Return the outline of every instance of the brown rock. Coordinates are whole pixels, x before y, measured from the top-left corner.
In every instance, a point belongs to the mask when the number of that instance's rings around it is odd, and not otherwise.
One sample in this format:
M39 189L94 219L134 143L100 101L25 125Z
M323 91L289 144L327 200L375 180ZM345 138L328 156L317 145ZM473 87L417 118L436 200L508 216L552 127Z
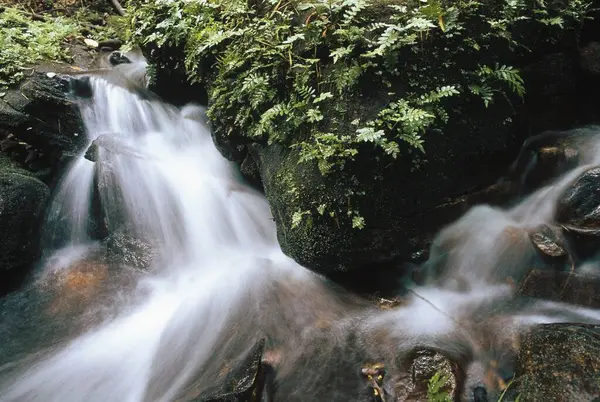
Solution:
M437 374L438 372L444 383L440 390L447 392L452 400L458 400L460 390L464 375L458 365L442 354L436 351L430 350L419 350L408 360L408 364L407 374L396 382L395 386L396 398L401 401L428 401L427 395L429 380Z
M600 382L598 376L600 372L600 327L592 325L566 324L548 324L536 327L524 336L517 364L515 380L504 397L503 401L515 401L518 396L521 402L539 401L558 402L589 402L600 395Z
M519 289L519 294L526 296L565 302L593 308L600 308L600 277L589 276L576 273L549 271L545 270L532 270L522 283Z

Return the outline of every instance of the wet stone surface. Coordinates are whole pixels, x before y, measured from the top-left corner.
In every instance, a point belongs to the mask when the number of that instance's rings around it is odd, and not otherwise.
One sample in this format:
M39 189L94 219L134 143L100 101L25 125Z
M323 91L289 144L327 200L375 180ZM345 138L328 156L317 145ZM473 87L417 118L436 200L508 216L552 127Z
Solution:
M522 283L519 289L519 294L526 296L575 304L582 306L594 308L600 308L600 276L579 274L580 273L561 272L542 270L532 270Z
M265 370L262 361L262 357L265 346L265 341L263 340L257 344L248 352L247 356L238 366L226 371L225 377L220 384L216 384L214 388L203 393L203 395L194 395L195 391L192 387L185 396L177 400L177 402L257 402L261 401L263 390L265 383Z
M583 172L565 191L560 198L557 206L556 217L556 221L572 231L590 234L600 234L600 167L594 167Z
M463 379L463 375L458 365L441 353L433 350L419 350L413 354L412 358L408 359L404 365L409 367L406 371L408 375L398 381L395 386L396 398L401 401L427 401L427 395L428 385L431 378L438 373L442 379L446 379L441 387L441 391L446 391L452 400L457 400Z
M566 402L588 402L600 396L600 326L573 324L548 324L535 327L523 337L517 365L515 381L509 388L503 400L508 401L515 401L518 396L521 402L539 401Z

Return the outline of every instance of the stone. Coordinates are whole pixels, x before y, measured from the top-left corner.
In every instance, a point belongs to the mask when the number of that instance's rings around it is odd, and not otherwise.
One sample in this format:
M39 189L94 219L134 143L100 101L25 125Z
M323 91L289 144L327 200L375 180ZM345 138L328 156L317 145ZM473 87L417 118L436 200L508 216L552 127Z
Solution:
M590 401L600 396L600 383L598 376L600 369L600 327L595 325L573 324L546 324L535 327L523 336L515 374L515 379L502 400L515 401L518 396L521 402L540 401L564 402L579 401Z
M417 350L412 356L411 355L403 365L408 365L408 377L399 380L395 386L396 398L403 401L410 400L424 401L428 400L427 395L428 385L431 378L438 374L442 382L441 391L446 391L452 400L458 400L463 379L463 373L457 364L438 351L430 350Z
M0 256L0 295L16 289L31 271L33 265L41 255L39 235L43 221L44 212L50 197L50 190L45 184L22 169L0 168L0 229L0 245L2 249Z
M125 155L129 157L144 158L145 156L136 149L133 142L118 133L106 133L98 136L89 146L84 155L85 158L93 162L97 162L100 156L100 149L114 155Z
M594 167L585 171L569 185L559 198L555 218L558 223L562 225L570 231L586 234L596 235L600 233L600 167Z
M265 373L262 361L265 345L265 341L261 340L249 351L243 361L234 367L228 370L223 381L212 389L204 392L200 395L194 395L195 391L192 387L185 396L177 400L184 402L260 402L265 384L264 377Z
M74 157L86 146L86 138L84 126L76 103L72 100L70 95L72 79L66 75L60 74L50 77L44 73L36 71L32 75L28 76L19 88L8 90L5 96L0 99L0 129L11 132L18 139L48 154L56 154L57 158L61 156Z
M527 139L524 143L517 157L509 169L509 179L519 184L519 190L523 193L528 193L554 180L561 175L571 170L586 160L592 160L596 151L594 140L600 132L600 126L591 125L563 131L547 131Z
M121 52L115 51L109 55L109 63L114 66L116 66L122 64L130 64L131 60L123 54Z
M117 230L108 237L105 242L107 251L106 254L106 260L111 264L124 265L145 271L149 269L157 256L157 251L151 243L130 234L123 230Z
M122 44L122 41L118 39L109 39L98 42L98 46L101 48L105 47L113 50L117 50L121 48Z
M578 273L563 272L544 270L532 270L521 283L519 288L518 293L525 296L570 303L592 308L600 308L600 275L589 275ZM600 274L599 270L596 274Z
M536 230L529 233L530 240L542 254L551 257L564 257L569 255L567 249L566 240L560 228L547 225L543 225Z

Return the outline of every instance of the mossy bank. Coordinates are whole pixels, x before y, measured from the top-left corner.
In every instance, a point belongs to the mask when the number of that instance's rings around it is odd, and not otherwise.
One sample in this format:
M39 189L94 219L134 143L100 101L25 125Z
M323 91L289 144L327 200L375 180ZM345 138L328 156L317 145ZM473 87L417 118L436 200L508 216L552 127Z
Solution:
M430 223L430 211L498 178L498 169L507 165L523 137L522 129L530 124L519 112L531 96L520 69L554 53L576 56L579 34L590 5L582 1L529 2L517 0L498 1L492 5L481 2L411 1L339 1L304 3L296 1L150 1L131 2L133 39L147 51L157 80L185 79L206 91L215 141L224 155L242 165L244 172L258 172L278 227L278 234L283 250L304 265L326 272L407 259L427 242L428 235L452 217ZM565 116L564 123L571 123L577 117Z

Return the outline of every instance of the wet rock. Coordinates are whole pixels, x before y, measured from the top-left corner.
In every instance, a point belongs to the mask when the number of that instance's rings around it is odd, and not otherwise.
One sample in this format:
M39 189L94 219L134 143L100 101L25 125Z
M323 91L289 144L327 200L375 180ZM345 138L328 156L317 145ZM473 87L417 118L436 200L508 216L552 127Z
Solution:
M588 275L577 273L551 271L547 270L533 270L527 276L520 286L518 293L525 296L533 297L565 302L593 308L600 308L600 276Z
M521 191L526 193L538 188L575 167L586 158L592 157L595 151L593 144L594 137L600 133L600 126L587 126L580 128L563 131L550 131L528 138L524 143L517 158L510 167L509 175L510 179L518 183Z
M98 136L87 149L84 155L85 158L93 162L97 162L100 156L100 151L101 149L113 155L124 155L130 157L142 158L144 157L127 138L118 133L106 133Z
M477 386L473 391L473 402L488 402L488 399L487 392L484 386Z
M543 260L529 238L529 231L525 228L517 226L513 220L502 210L483 205L473 208L459 220L443 229L436 237L431 247L429 260L421 267L432 282L456 291L469 291L469 279L476 271L479 279L494 282L509 281L520 281L531 268L547 267L548 263Z
M78 77L71 80L70 85L71 90L75 96L82 98L92 98L93 94L92 88L90 82L90 77L86 76L82 77Z
M120 52L116 51L112 53L111 53L108 60L111 65L116 66L122 64L130 64L131 60L123 54Z
M516 370L515 380L508 390L503 400L514 401L518 396L521 402L540 401L588 402L600 395L600 382L597 377L600 370L600 327L592 325L566 324L548 324L535 327L523 337Z
M596 167L588 169L584 172L568 186L559 199L556 212L556 221L561 224L570 231L585 234L596 235L600 233L600 167Z
M260 177L260 172L256 163L249 153L244 159L244 160L240 166L240 170L242 177L248 181L252 185L258 188L262 189L262 185Z
M149 242L132 235L123 230L119 230L111 234L106 240L106 249L107 247L106 259L109 264L124 265L143 270L146 270L150 268L157 255L156 248Z
M0 245L2 249L0 256L0 295L15 289L29 273L35 261L40 257L41 253L39 242L39 234L43 218L44 211L48 202L50 194L49 188L42 182L23 170L1 167L0 172Z
M441 380L440 392L447 392L452 400L458 400L460 390L464 375L458 365L441 353L433 350L419 350L403 364L408 367L409 377L397 382L395 391L397 400L413 400L424 401L428 400L427 395L428 385L431 379L437 374Z
M90 145L86 151L84 155L85 159L86 159L92 162L97 162L99 157L99 147L95 139Z
M257 402L261 401L264 385L264 367L262 363L262 357L265 346L265 341L261 340L258 344L253 347L242 362L235 367L229 370L221 384L216 385L213 389L206 392L201 395L193 396L194 390L190 390L185 397L179 399L180 401L201 402Z
M104 40L99 42L98 45L100 48L107 47L105 48L109 48L112 50L117 50L121 48L122 44L122 42L118 39L107 39L109 40Z
M49 313L53 315L80 310L86 303L94 299L98 294L103 284L107 280L109 273L109 267L104 262L91 259L85 259L76 261L69 266L51 273L45 279L43 286L47 288L51 288L54 298L49 307L48 306Z
M86 139L83 123L76 104L70 98L70 77L58 74L51 76L45 73L35 72L27 78L19 88L7 91L6 95L0 99L0 128L7 130L14 134L18 139L46 152L57 151L59 155L74 156L85 147Z
M557 227L545 225L542 225L538 230L531 232L529 236L532 242L542 254L552 257L559 257L568 255L566 243L566 239L565 239L561 229Z

